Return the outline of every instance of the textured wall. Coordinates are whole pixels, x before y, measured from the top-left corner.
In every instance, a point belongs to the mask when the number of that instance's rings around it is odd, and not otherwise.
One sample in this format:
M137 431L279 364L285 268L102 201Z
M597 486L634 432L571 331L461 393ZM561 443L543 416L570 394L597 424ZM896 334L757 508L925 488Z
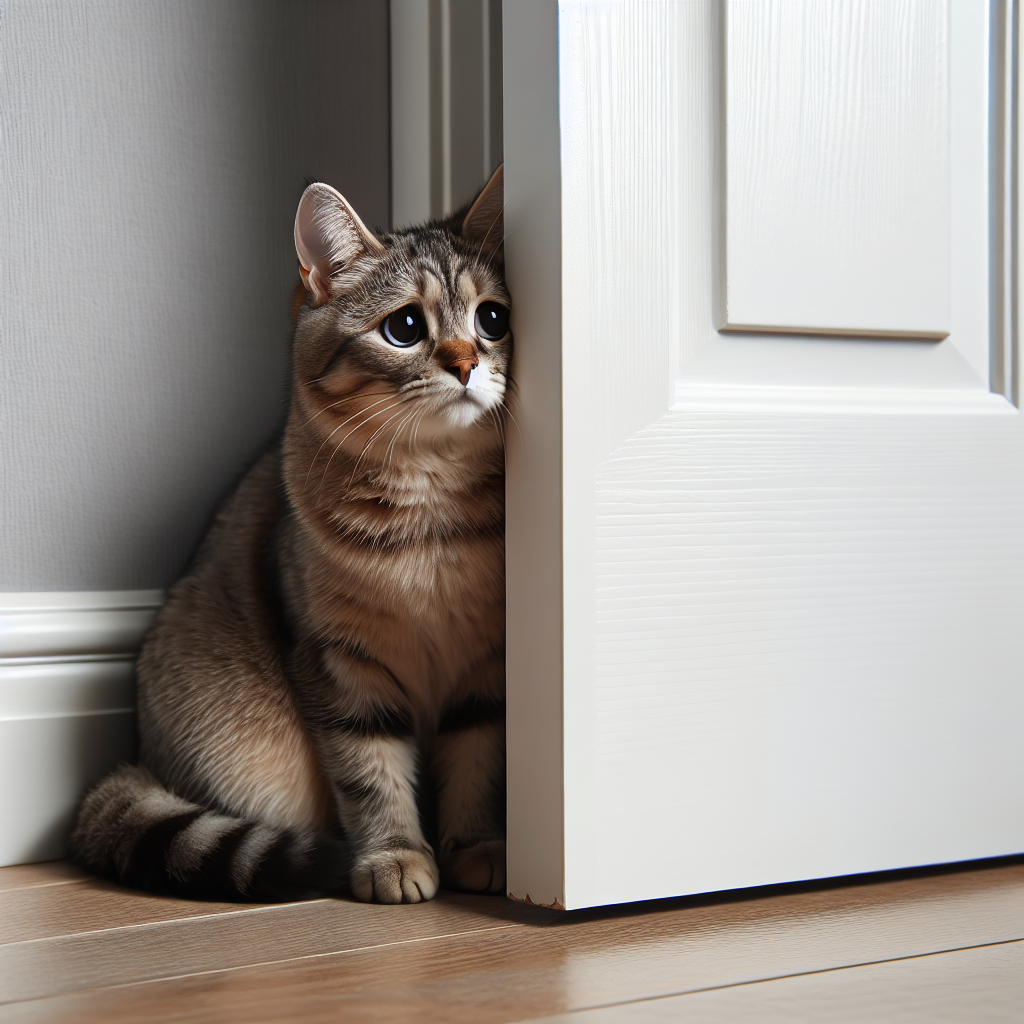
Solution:
M388 221L389 167L387 1L261 0L0 0L0 590L101 590L166 587L182 568L217 501L282 419L287 352L287 302L296 277L290 223L307 175L339 186L370 224Z

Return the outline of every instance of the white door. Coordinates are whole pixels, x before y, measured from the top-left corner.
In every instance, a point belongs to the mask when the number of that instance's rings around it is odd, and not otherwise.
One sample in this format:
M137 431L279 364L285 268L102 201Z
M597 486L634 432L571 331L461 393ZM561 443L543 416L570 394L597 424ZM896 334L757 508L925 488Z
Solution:
M513 897L568 908L1016 853L1024 849L1024 679L1024 434L1017 405L1016 43L1015 4L977 0L651 0L510 0L503 5L507 255L520 397L510 435L508 490L509 889Z

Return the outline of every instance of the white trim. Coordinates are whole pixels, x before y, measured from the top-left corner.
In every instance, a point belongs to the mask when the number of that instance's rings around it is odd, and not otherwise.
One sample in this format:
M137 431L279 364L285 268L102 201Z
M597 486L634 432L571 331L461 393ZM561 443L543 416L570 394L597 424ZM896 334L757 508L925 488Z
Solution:
M452 134L452 109L451 69L452 65L451 50L451 17L450 0L440 0L441 36L441 51L440 55L441 73L441 111L440 140L442 160L442 195L443 213L452 211L452 175L453 171Z
M134 656L125 654L102 654L84 654L5 657L0 660L0 667L11 666L49 665L95 663L121 663L134 661Z
M391 0L390 10L391 82L391 205L392 227L399 227L430 218L431 192L430 171L431 129L429 33L430 13L428 0Z
M390 0L391 180L392 227L404 226L447 215L472 197L457 193L467 176L459 172L470 166L482 185L493 171L497 155L492 150L493 122L497 113L492 106L492 72L499 55L492 51L492 18L488 0L478 0L479 12L461 3L453 7L450 0ZM478 56L481 78L478 85L483 101L478 144L453 144L453 122L459 125L459 86L453 87L453 70L475 65ZM480 35L458 31L467 25L458 18L479 16ZM480 47L481 53L466 54L466 46Z
M797 412L806 413L884 415L1018 415L1018 411L1003 395L982 390L952 389L869 388L755 385L718 385L683 382L677 384L673 412L700 411L748 411L790 413Z
M562 529L563 446L562 441L563 343L561 317L563 297L559 85L559 7L553 0L533 3L505 0L503 7L504 138L507 252L506 275L513 296L512 329L516 339L515 374L522 401L513 406L517 429L509 429L506 492L507 879L510 896L546 906L566 907L563 784L564 772L589 769L585 758L563 765L563 580L572 580L572 567L566 565Z
M145 633L166 594L160 590L21 593L0 593L0 865L57 858L64 854L63 842L82 793L120 762L134 759L134 659Z
M134 715L120 707L92 713L29 716L0 721L0 866L56 859L65 855L65 839L73 822L75 809L85 790L123 761L133 761L135 754Z
M1018 32L1019 9L1017 0L1006 0L992 7L992 67L993 187L996 212L992 219L994 234L994 302L991 347L990 379L992 391L1015 403L1019 400L1016 390L1017 368L1017 297L1015 286L1017 271L1017 187L1016 176L1017 146Z
M164 595L161 590L136 591L0 594L0 662L9 658L60 658L101 655L130 657L135 654L156 611L163 602Z
M97 716L112 715L135 715L135 707L125 707L121 708L114 708L96 711L55 712L0 716L0 722L36 721L54 719L92 718Z
M75 610L106 610L136 608L158 608L164 601L166 595L164 590L130 590L126 591L22 592L0 592L0 613L9 612Z
M0 721L40 717L105 713L132 709L134 705L134 662L130 658L104 661L14 662L0 659Z
M483 107L483 134L481 175L484 179L488 177L493 166L491 148L492 120L492 55L489 43L491 36L491 13L489 0L482 0L482 85Z

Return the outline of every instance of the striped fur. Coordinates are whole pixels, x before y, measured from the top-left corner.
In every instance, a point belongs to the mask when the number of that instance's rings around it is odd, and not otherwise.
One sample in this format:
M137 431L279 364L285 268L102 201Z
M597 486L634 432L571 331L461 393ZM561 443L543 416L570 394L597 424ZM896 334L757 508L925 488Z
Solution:
M146 639L138 664L140 766L120 768L86 797L70 842L77 861L109 878L148 890L203 898L290 899L347 889L359 899L410 903L433 897L440 880L464 890L501 891L504 885L503 775L504 771L503 420L512 336L487 339L475 314L483 301L509 307L501 266L501 171L467 212L443 222L374 237L342 198L326 186L309 186L296 218L296 243L307 297L295 306L292 401L284 435L250 471L219 513L190 570L176 585ZM381 321L410 304L420 311L427 335L407 348L388 343Z
M144 767L122 766L87 795L71 843L79 859L103 877L155 893L200 899L276 901L308 898L339 890L345 885L352 862L346 844L308 829L283 828L253 819L241 819L221 814L171 794Z

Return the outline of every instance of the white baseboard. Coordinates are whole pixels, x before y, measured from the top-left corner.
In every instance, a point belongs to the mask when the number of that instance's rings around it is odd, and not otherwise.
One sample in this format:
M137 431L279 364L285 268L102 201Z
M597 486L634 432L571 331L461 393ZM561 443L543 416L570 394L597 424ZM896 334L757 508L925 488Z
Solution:
M133 759L135 750L134 693L134 659L145 632L165 593L154 591L47 593L0 593L0 865L55 859L63 855L65 838L81 793L120 762Z

